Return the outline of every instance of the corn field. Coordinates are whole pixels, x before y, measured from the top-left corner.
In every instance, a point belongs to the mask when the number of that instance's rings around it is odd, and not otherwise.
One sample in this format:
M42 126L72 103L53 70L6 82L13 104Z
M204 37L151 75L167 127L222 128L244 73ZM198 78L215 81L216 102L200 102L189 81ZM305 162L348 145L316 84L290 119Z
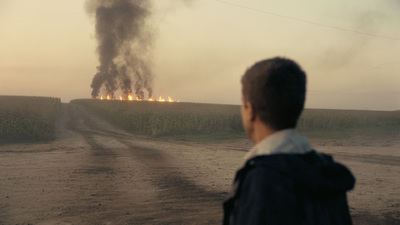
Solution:
M387 129L391 129L400 130L400 111L373 111L351 110L340 110L318 109L306 109L303 113L299 121L298 126L300 130L315 130L338 129L349 129L358 128L373 129L378 128Z
M108 101L82 99L70 101L74 104L78 104L84 106L95 114L132 133L154 136L187 135L229 133L244 134L240 114L240 105L228 105L170 102ZM0 143L40 141L50 140L54 138L54 128L56 119L61 103L59 98L43 97L0 96ZM337 134L346 135L369 133L400 132L400 111L394 111L330 110L326 109L305 109L298 123L298 131L309 136L325 134L326 137Z
M124 101L79 100L74 100L70 102L84 106L97 115L126 130L135 133L155 136L189 134L208 134L222 132L243 132L241 121L240 112L238 106L191 103L170 102Z
M331 138L344 138L354 136L370 136L385 135L391 133L400 133L400 111L374 111L352 110L341 110L319 109L305 109L298 123L298 131L310 137Z
M54 139L54 128L56 119L60 106L61 102L59 98L41 97L10 96L9 96L0 96L0 143L19 142L44 141Z
M193 103L143 102L87 100L75 100L71 103L79 104L84 106L94 113L105 119L130 132L155 136L183 134L216 134L220 132L227 132L244 133L241 120L240 111L240 106L234 105L201 104ZM370 133L391 131L400 132L400 111L394 111L390 112L384 111L338 110L319 109L305 109L300 118L298 124L298 131L309 135L326 133L328 136L334 133L346 136L355 134L359 135L368 132Z

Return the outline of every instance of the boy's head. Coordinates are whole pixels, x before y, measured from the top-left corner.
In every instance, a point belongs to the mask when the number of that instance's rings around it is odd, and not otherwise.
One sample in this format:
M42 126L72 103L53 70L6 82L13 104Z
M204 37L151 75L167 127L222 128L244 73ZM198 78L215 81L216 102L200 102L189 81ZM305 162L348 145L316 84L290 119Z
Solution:
M306 74L297 63L289 59L274 57L276 58L267 59L256 63L246 71L241 80L242 84L242 98L243 100L242 107L252 107L255 116L272 129L276 131L289 128L295 128L299 117L304 107L306 88Z

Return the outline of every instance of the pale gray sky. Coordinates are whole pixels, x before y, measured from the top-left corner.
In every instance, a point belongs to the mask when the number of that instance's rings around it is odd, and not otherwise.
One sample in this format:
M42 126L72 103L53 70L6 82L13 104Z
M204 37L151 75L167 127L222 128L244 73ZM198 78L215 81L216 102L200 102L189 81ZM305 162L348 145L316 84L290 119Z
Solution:
M274 1L262 0L216 0L168 1L154 0L151 21L155 35L153 48L154 96L170 96L181 101L232 104L240 104L240 78L244 71L256 61L273 56L284 56L296 60L308 74L308 91L306 107L318 108L386 110L400 109L400 0L336 0L305 1L287 0ZM41 0L0 0L0 95L35 95L60 97L64 103L76 98L90 98L90 83L98 65L93 19L88 16L84 9L85 1ZM371 36L346 30L377 35Z

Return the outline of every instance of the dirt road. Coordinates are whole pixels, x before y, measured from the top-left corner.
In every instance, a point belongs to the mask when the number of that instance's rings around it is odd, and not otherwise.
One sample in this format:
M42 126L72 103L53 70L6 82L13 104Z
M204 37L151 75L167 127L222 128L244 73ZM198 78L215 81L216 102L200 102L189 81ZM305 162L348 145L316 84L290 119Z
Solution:
M251 144L249 140L217 144L202 144L156 141L133 135L116 128L104 121L91 115L79 106L68 104L63 104L56 131L56 140L50 143L23 145L12 145L0 146L0 224L221 224L222 216L221 202L230 190L230 186L235 170L242 164L242 157ZM352 169L358 180L356 189L349 194L349 199L355 224L400 224L400 198L399 171L400 160L399 145L393 144L386 146L341 146L333 145L317 146L322 151L330 153Z

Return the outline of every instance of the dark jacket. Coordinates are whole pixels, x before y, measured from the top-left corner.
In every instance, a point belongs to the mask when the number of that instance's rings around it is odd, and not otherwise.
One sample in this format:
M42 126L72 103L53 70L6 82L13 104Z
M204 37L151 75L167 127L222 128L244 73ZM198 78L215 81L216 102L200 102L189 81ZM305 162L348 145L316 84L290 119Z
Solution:
M343 225L352 224L346 197L346 192L354 187L355 179L349 170L344 166L333 161L332 156L312 152L305 154L282 154L258 156L248 160L245 166L237 172L234 183L234 191L229 199L224 202L224 224L234 225L259 224L274 224L285 225L302 224L306 225L323 224L339 224Z

